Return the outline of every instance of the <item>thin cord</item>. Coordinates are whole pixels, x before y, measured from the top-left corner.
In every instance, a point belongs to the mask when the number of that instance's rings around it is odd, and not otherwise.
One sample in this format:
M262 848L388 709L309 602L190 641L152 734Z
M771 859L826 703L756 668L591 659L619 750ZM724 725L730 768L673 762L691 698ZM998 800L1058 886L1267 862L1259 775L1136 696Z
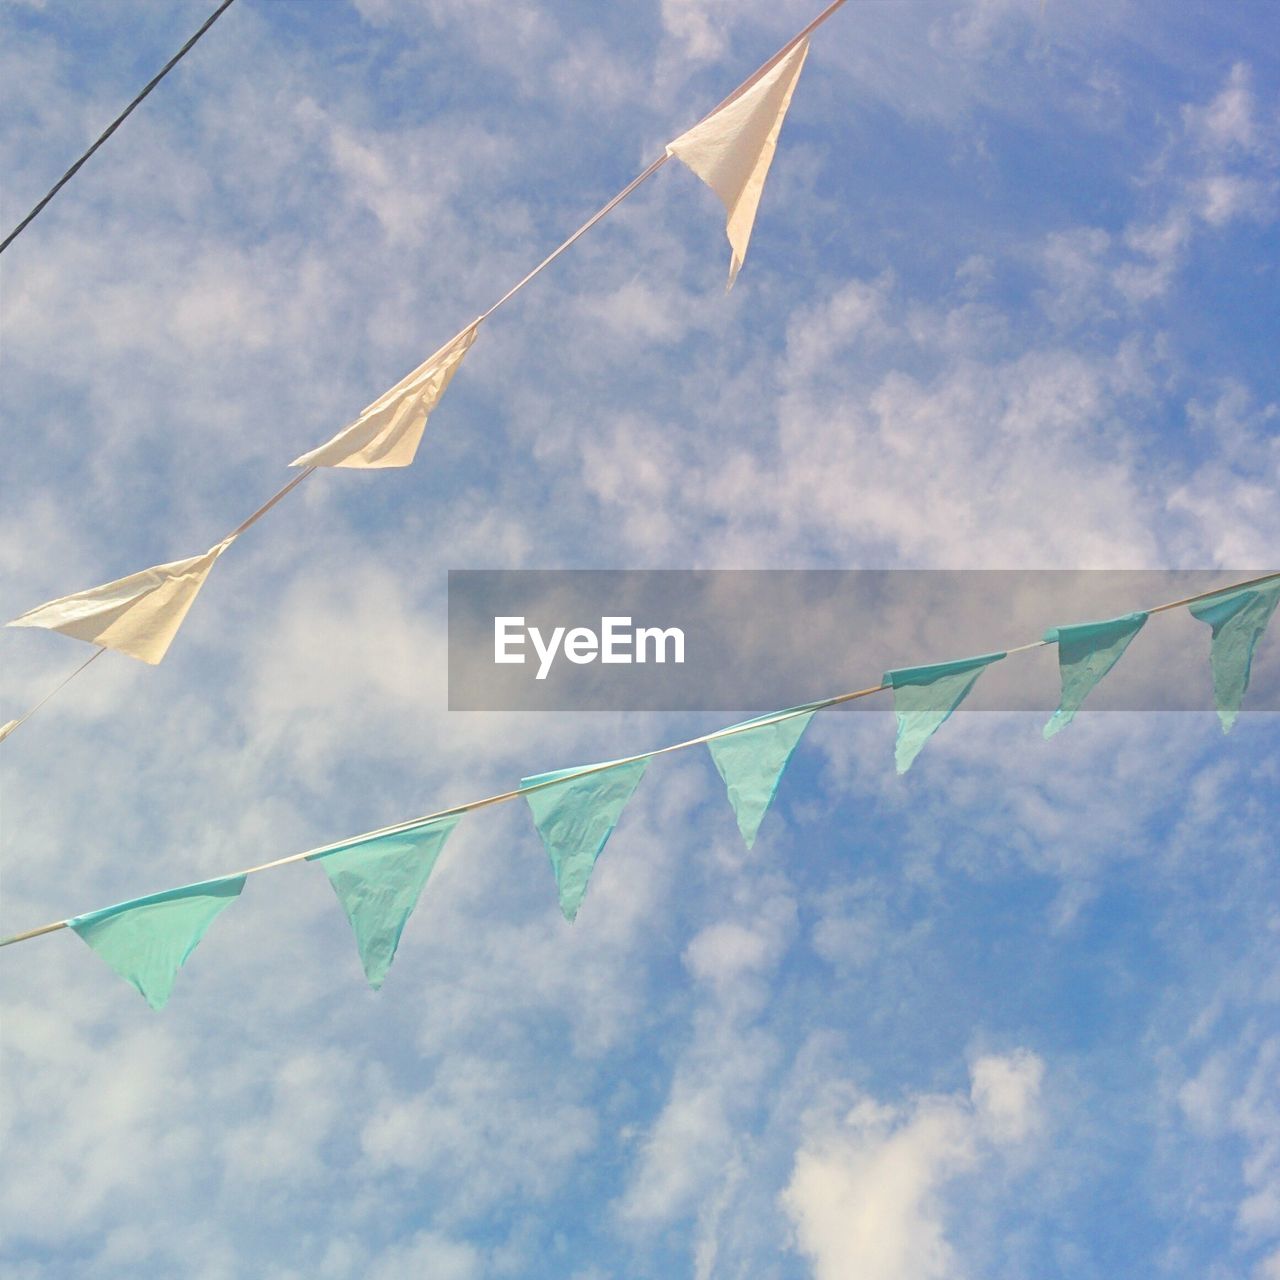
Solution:
M224 0L199 29L164 66L90 147L64 174L28 214L9 234L0 245L1 254L35 218L85 163L107 140L133 111L152 91L168 73L190 50L235 0Z
M105 652L105 648L98 647L93 654L64 678L18 719L9 722L0 729L0 742L2 742L28 720L59 692Z
M296 487L309 477L317 468L310 465L293 478L244 520L224 541L228 542L232 541L263 517Z
M669 156L664 152L594 214L486 311L462 329L439 350L443 350L497 311L622 202L665 164ZM0 251L23 229L94 151L234 0L225 0L222 5L131 105L6 240ZM701 123L743 94L799 43L844 5L847 0L834 0L822 12L697 122ZM263 517L279 502L318 469L315 465L303 469L222 540L224 544L232 541ZM0 743L11 734L34 713L34 708L22 717L0 728ZM88 666L87 661L52 692L58 692Z
M891 686L881 684L841 694L768 716L757 718L651 751L558 774L555 778L469 802L343 840L246 868L228 876L248 876L301 861L329 851L369 842L390 835L415 829L447 817L458 816L528 795L548 787L590 776L620 766L683 750L715 740L785 721L879 693ZM1273 573L1153 607L1147 613L1154 614L1280 578L1280 573ZM1 948L66 928L69 920L60 920L0 940ZM1006 656L1045 646L1051 642L1040 640L1005 650Z
M662 167L669 157L664 153L603 206L486 311L479 316L473 325L477 324L488 318L522 289L640 186L645 181Z

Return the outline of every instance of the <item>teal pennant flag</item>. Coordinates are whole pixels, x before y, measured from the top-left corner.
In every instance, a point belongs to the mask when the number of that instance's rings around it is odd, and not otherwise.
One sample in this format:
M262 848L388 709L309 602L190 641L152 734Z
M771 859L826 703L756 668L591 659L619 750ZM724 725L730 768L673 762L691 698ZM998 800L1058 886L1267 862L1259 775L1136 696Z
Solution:
M1147 612L1135 612L1109 620L1050 628L1044 635L1045 642L1057 643L1062 692L1059 706L1042 731L1045 739L1051 738L1069 724L1091 690L1114 666L1148 618Z
M1215 702L1224 734L1230 731L1238 717L1249 682L1254 651L1280 601L1280 577L1267 582L1211 598L1189 605L1189 612L1212 628L1211 657Z
M1006 657L1003 651L945 663L887 671L881 682L892 687L897 724L895 759L898 774L905 773L928 740L962 702L987 666Z
M70 919L67 923L109 966L138 989L154 1010L163 1008L168 1000L176 975L215 918L241 893L246 877L239 875L198 883L132 900Z
M763 724L758 723L786 713L776 712L747 721L743 725L759 725L754 728L734 726L706 743L715 766L725 784L740 832L748 848L752 847L763 819L775 795L783 773L801 737L818 707L794 709L789 718Z
M558 887L561 910L566 919L573 922L584 897L593 867L647 766L648 757L601 767L583 766L528 777L521 780L521 789L535 788L525 795L552 865ZM577 778L570 776L590 767L599 770Z
M380 988L395 956L403 930L416 905L440 853L461 817L452 815L416 827L348 843L309 855L325 872L351 924L367 981L375 991Z

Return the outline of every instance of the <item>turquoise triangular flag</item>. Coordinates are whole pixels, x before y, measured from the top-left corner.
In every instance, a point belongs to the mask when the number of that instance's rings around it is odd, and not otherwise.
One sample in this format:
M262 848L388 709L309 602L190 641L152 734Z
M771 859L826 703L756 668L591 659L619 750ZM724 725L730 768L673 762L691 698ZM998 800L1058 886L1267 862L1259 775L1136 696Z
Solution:
M1215 701L1224 734L1232 728L1240 711L1249 682L1254 651L1280 601L1280 577L1272 581L1208 599L1189 606L1190 614L1212 627L1211 654Z
M893 687L898 729L895 748L896 769L900 775L906 772L926 742L962 702L987 666L1006 657L1004 651L951 662L885 672L882 683Z
M791 710L804 713L749 729L733 726L734 732L728 730L706 743L716 768L723 780L741 833L748 848L752 847L765 814L774 797L783 772L817 707L812 710L797 708ZM775 712L743 723L749 726L784 713Z
M67 924L121 976L133 984L156 1010L166 1004L178 971L195 948L214 918L240 894L246 877L241 875L201 882L111 906L68 920Z
M1050 628L1043 637L1048 642L1057 644L1062 692L1059 706L1044 728L1043 735L1047 740L1068 725L1093 687L1110 671L1147 620L1147 612L1135 612L1109 620Z
M617 763L577 778L571 776L593 766L584 766L527 777L521 780L521 789L540 787L525 794L538 830L549 855L557 883L562 913L569 922L576 917L595 863L646 768L648 756L637 760ZM545 785L567 776L567 780L557 785Z
M460 818L452 815L417 827L359 841L355 841L310 855L306 860L318 862L328 877L354 931L363 968L370 987L379 989L392 963L405 926L445 843Z

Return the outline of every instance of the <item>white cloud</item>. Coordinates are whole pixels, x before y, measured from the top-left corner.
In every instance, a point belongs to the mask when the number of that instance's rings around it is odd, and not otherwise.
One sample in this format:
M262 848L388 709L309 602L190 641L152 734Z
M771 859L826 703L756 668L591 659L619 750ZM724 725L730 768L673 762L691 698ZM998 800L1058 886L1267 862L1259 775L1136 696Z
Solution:
M1183 109L1183 118L1189 133L1208 151L1252 150L1258 143L1255 96L1252 87L1252 73L1248 64L1242 61L1233 64L1223 88L1206 106L1187 105Z
M719 921L700 930L685 949L684 962L691 975L707 989L695 1019L693 1040L675 1063L671 1085L662 1108L643 1141L618 1212L631 1227L671 1222L728 1194L726 1188L739 1178L739 1130L775 1064L779 1045L754 1024L768 995L768 978L782 958L794 929L795 902L781 890L776 875L756 875L740 878L731 891L744 918ZM711 1213L703 1231L703 1253L714 1248L715 1213Z
M1137 259L1120 265L1113 274L1117 289L1133 304L1144 304L1167 293L1196 236L1205 232L1219 233L1232 222L1245 217L1264 223L1274 220L1276 183L1273 164L1267 159L1261 133L1256 129L1249 69L1245 63L1236 63L1220 93L1205 107L1187 105L1182 109L1183 135L1174 138L1155 168L1160 180L1155 187L1165 195L1166 209L1154 219L1132 222L1126 231L1125 241ZM1231 166L1245 166L1233 172ZM1268 137L1267 147L1276 140Z
M685 951L685 963L695 978L712 983L716 988L722 988L747 976L760 973L776 962L779 940L776 933L771 937L763 931L734 922L726 922L705 927L693 939Z
M222 1143L225 1174L233 1183L246 1188L256 1185L277 1186L283 1178L296 1186L321 1182L325 1174L324 1147L339 1125L344 1097L349 1096L355 1084L351 1061L337 1052L296 1054L270 1072L271 1097L264 1114L230 1125Z
M971 1097L977 1116L996 1143L1015 1143L1023 1141L1037 1127L1040 1090L1044 1074L1044 1062L1036 1055L1023 1050L1007 1056L987 1055L976 1059L971 1067Z
M454 1183L453 1203L464 1212L471 1215L514 1197L544 1201L573 1162L585 1158L595 1143L595 1120L591 1110L559 1094L572 1092L563 1087L546 1089L515 1064L458 1055L435 1062L432 1084L401 1099L390 1098L373 1110L361 1131L361 1150L376 1171L404 1170L448 1179Z
M1008 1058L984 1057L973 1064L971 1098L922 1096L903 1106L887 1106L863 1097L838 1112L830 1106L810 1116L808 1135L796 1154L792 1175L781 1202L795 1225L797 1248L810 1260L816 1280L844 1280L855 1275L867 1280L953 1280L966 1270L947 1237L947 1185L993 1160L999 1147L1023 1140L1035 1122L1044 1067L1038 1056L1022 1051Z
M723 31L724 6L707 0L661 0L660 12L664 29L670 37L682 45L686 56L695 60L708 60L719 57L724 53L726 41Z

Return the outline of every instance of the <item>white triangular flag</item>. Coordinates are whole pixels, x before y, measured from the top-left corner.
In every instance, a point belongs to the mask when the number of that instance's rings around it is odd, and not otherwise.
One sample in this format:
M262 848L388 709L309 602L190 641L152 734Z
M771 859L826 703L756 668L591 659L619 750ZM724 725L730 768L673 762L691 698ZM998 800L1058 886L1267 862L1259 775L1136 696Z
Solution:
M433 354L420 366L364 409L359 417L325 444L297 458L291 465L359 468L364 469L406 467L414 461L428 417L444 393L463 358L475 339L479 325L475 324Z
M3 742L19 725L21 721L15 720L10 720L0 727L0 742Z
M110 583L46 603L9 622L8 626L41 627L117 651L150 664L161 662L216 560L231 543L230 537L200 556L156 566Z
M731 288L745 256L761 194L776 148L777 140L808 51L808 38L800 41L747 91L666 146L666 153L677 157L718 194L728 213L726 233L733 250L727 288Z

